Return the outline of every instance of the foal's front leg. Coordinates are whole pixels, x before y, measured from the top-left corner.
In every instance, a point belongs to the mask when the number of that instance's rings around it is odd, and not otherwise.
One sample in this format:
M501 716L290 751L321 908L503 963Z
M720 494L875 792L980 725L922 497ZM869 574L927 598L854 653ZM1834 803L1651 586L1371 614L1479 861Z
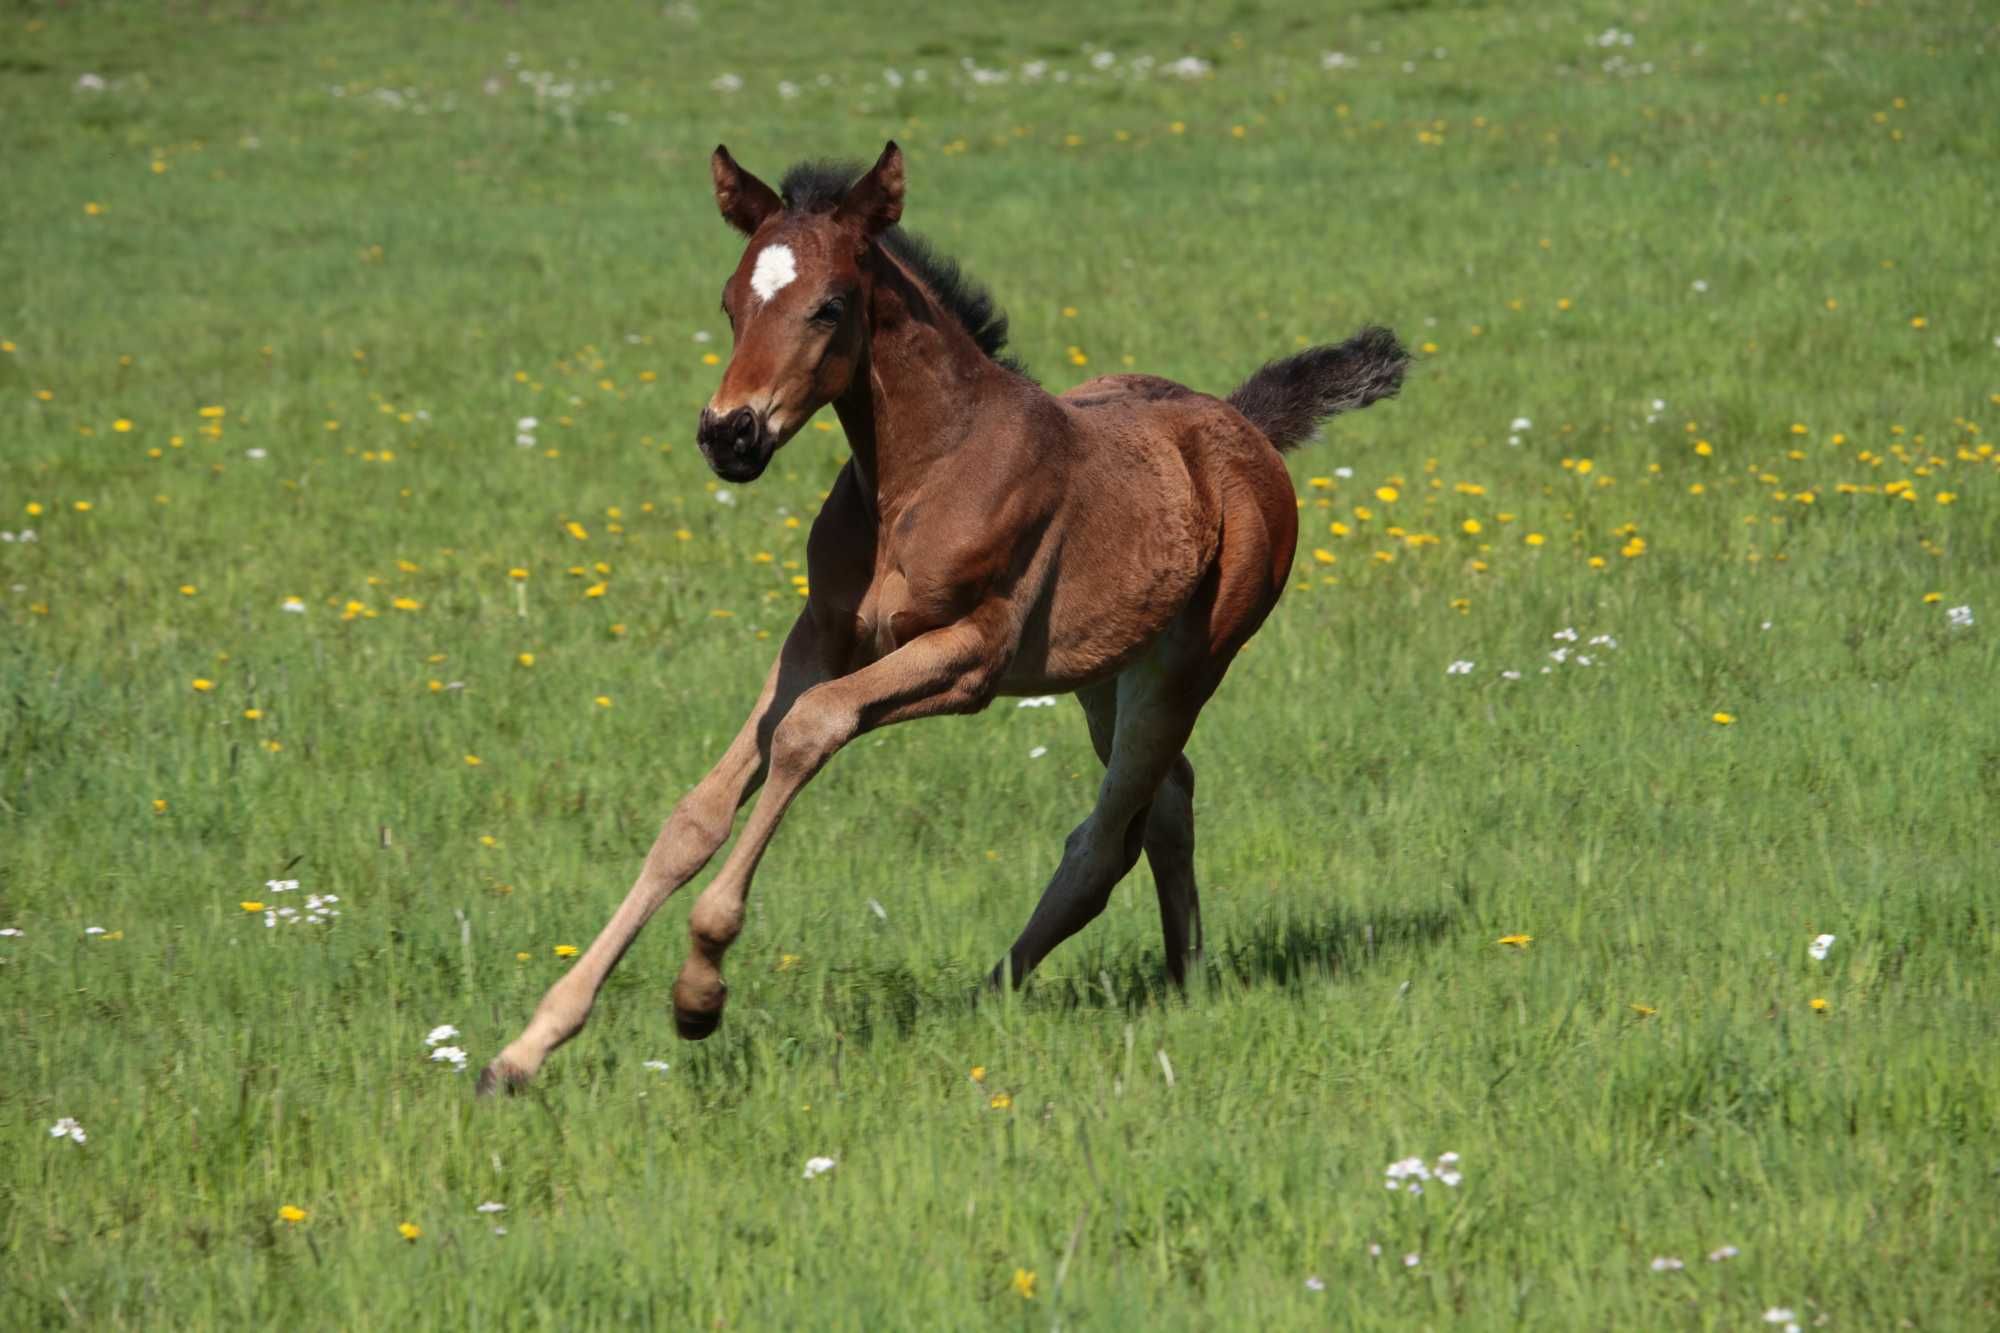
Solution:
M697 1041L716 1031L728 995L720 963L742 927L746 898L756 867L792 799L840 747L866 731L895 722L944 713L976 711L987 703L1006 665L1012 641L1004 626L1004 608L925 633L859 671L815 686L803 694L775 730L770 750L768 779L741 834L716 878L697 900L690 915L691 950L672 991L677 1025L682 1037Z
M526 1028L481 1072L479 1093L518 1086L535 1074L550 1052L581 1029L606 978L652 914L705 864L727 838L737 810L762 781L775 727L805 691L828 675L820 640L809 611L798 619L770 670L756 705L721 759L675 807L655 841L638 876L620 907L568 972L549 989Z

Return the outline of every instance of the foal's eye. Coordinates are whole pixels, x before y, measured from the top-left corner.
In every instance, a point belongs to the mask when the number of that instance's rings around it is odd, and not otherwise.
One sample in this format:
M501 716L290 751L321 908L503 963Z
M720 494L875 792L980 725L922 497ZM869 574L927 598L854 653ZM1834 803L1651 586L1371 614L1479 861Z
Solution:
M813 314L811 318L814 323L829 325L837 324L844 311L844 302L839 298L832 298L821 305Z

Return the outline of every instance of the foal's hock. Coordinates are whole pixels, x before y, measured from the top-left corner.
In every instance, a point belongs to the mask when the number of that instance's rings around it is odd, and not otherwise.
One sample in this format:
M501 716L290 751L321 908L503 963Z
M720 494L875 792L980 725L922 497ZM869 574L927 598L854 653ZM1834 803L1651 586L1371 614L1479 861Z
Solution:
M1279 452L1304 441L1323 419L1397 392L1408 360L1393 334L1378 327L1265 365L1224 401L1152 375L1107 375L1051 396L1004 355L1007 322L985 290L899 224L904 200L904 158L892 142L869 171L805 163L772 190L718 147L710 163L719 210L750 241L721 293L735 348L697 429L700 448L718 477L748 483L820 408L833 405L852 449L808 538L809 596L740 731L714 767L673 809L620 908L480 1079L481 1092L525 1082L584 1022L605 979L651 915L726 843L739 806L758 793L741 835L689 914L691 948L672 991L680 1035L702 1039L719 1026L727 995L721 960L741 929L751 879L790 802L839 748L869 730L908 719L980 710L1000 694L1076 693L1105 773L1092 810L1067 838L1057 870L991 981L1020 983L1051 950L1094 918L1143 849L1156 879L1169 975L1179 984L1202 942L1193 856L1193 770L1182 751L1201 708L1284 590L1296 547L1296 500Z

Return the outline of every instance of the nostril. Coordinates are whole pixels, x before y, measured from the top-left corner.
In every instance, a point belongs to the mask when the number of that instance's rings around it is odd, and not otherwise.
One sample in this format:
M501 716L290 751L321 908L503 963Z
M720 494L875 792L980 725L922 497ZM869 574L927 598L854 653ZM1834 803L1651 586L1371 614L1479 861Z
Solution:
M731 442L738 451L746 451L754 445L758 433L755 415L748 407L741 407L731 414L728 424L728 431Z

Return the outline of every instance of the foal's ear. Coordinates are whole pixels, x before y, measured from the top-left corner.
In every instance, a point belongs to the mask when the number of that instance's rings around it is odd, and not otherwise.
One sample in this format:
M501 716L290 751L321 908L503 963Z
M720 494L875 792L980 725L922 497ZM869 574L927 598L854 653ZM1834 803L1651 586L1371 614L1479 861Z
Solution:
M724 146L718 145L711 159L711 169L716 199L723 218L746 235L753 235L764 221L782 207L779 197L762 181L738 165Z
M851 187L837 210L840 219L857 223L867 235L874 236L896 224L902 213L905 183L903 157L895 141L889 141L874 166Z

